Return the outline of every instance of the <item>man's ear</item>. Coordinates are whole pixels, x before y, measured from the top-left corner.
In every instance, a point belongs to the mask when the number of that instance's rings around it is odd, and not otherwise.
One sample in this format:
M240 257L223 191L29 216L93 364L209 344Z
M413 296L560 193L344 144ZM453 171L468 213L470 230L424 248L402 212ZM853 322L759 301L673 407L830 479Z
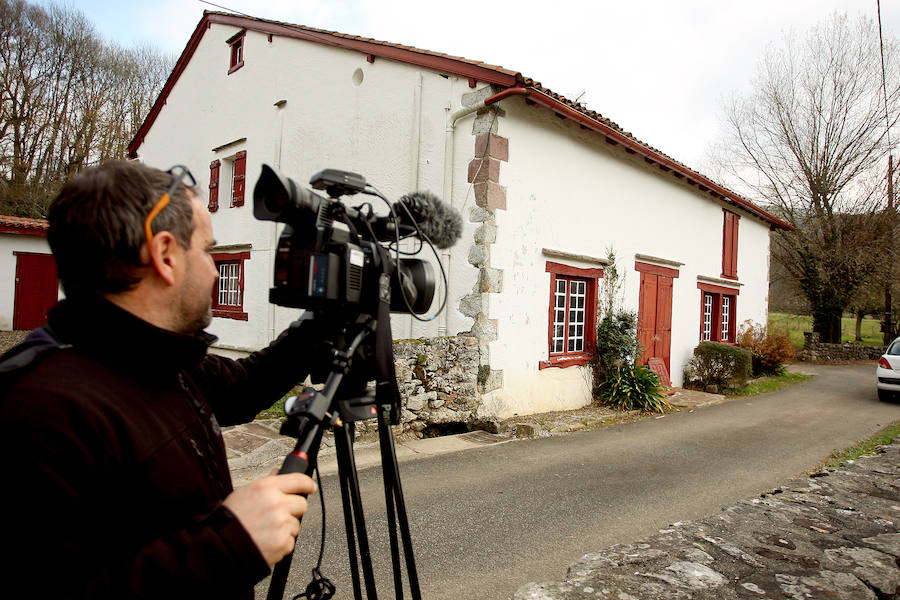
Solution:
M171 285L176 283L178 270L181 266L183 250L171 233L167 231L162 231L153 237L149 246L150 260L150 265L154 273L158 275L166 284Z

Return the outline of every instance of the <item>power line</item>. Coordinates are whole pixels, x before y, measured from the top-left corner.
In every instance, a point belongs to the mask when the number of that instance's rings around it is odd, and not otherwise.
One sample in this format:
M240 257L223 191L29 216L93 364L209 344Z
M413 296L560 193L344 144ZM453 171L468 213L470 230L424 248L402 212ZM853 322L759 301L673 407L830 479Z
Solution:
M888 111L888 103L886 85L886 78L884 60L884 51L882 29L882 25L880 5L880 0L876 0L877 2L878 28L879 32L880 52L882 76L883 89L885 113L887 130L887 139L889 152L891 148L890 137L890 130L891 126Z
M198 0L199 2L230 12L243 16L251 18L256 18L251 15L220 5L210 2L206 0ZM879 24L880 22L880 14L879 16Z
M300 26L284 22L265 19L258 17L205 0L196 0L199 2L238 15L259 21L271 21L284 28L301 33L311 38L319 40L326 43L330 43L330 38L313 31L308 27Z

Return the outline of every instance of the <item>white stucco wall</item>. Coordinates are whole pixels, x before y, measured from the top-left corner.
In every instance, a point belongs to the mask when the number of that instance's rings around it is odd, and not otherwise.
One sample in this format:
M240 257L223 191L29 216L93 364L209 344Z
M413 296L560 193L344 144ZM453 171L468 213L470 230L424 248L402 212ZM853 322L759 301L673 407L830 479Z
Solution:
M461 107L463 95L471 93L467 80L380 58L369 64L363 54L322 45L247 31L244 43L245 66L228 76L229 46L224 42L239 30L215 23L206 33L138 152L143 161L163 169L180 162L189 165L206 197L211 160L223 160L218 211L211 216L221 251L249 251L252 257L246 262L244 307L248 321L216 318L210 330L220 337L220 351L246 351L265 345L300 312L268 304L274 249L280 226L252 218L252 192L262 163L269 163L305 186L311 175L326 167L358 172L393 201L410 190L432 190L463 213L465 227L460 243L442 256L452 282L446 317L423 323L402 315L392 316L394 338L428 337L470 330L473 321L458 311L460 299L474 291L479 272L467 260L477 225L467 220L476 200L466 179L468 162L474 157L473 115L461 120L454 131L449 190L445 185L446 116ZM718 278L721 272L723 204L606 143L602 137L513 97L500 103L506 115L498 119L498 134L509 140L509 161L502 164L500 183L507 187L507 209L496 211L498 238L490 247L490 267L503 270L502 292L489 295L489 318L498 321L499 339L489 345L490 368L503 372L503 388L485 396L485 413L502 416L577 407L590 402L590 379L583 367L537 369L539 361L547 360L550 276L544 268L547 260L593 269L599 264L543 256L541 248L602 258L612 246L625 276L625 307L637 311L640 274L633 269L636 253L683 263L673 289L671 376L677 386L699 336L700 300L698 276ZM741 215L739 234L737 319L765 322L769 233L766 223L728 206ZM243 149L247 152L246 204L231 209L227 159ZM350 204L372 201L379 213L385 209L375 198L355 196ZM434 262L428 251L418 257Z
M164 169L178 161L191 167L205 195L208 189L210 161L227 159L241 149L247 152L246 205L230 209L230 184L225 167L220 178L219 210L211 216L218 245L251 252L251 259L246 262L244 311L248 314L248 321L215 318L210 330L219 336L222 348L251 349L264 345L300 312L268 305L276 233L282 227L252 218L252 192L263 162L273 165L305 187L311 175L326 167L358 172L392 201L411 190L430 190L449 201L444 185L445 122L448 108L459 109L461 95L472 91L465 80L382 59L369 64L363 54L276 36L270 43L265 34L246 32L243 67L228 76L229 46L224 42L238 30L232 27L214 24L207 32L139 150L141 160ZM472 291L478 272L466 263L468 244L460 244L444 259L455 283L448 305L446 332L450 335L470 329L472 320L458 313L459 298ZM392 316L395 338L436 336L445 319L422 323L404 315ZM472 133L464 128L455 135L470 142L454 155L454 191L466 195L466 163L471 159ZM372 197L355 196L349 204L371 201L378 212L386 211L382 202ZM471 240L474 226L467 222L463 240ZM216 153L212 149L241 138L247 138ZM435 262L429 251L416 257Z
M503 102L508 117L501 119L499 135L509 139L509 162L501 168L501 184L507 186L507 211L497 211L498 240L491 248L491 266L503 270L503 292L490 295L490 316L498 322L499 340L490 344L491 368L503 371L503 389L492 394L489 408L501 416L584 406L591 400L584 367L538 369L538 362L547 359L551 275L544 270L547 260L584 268L597 268L597 264L543 256L542 248L602 258L610 247L615 251L620 272L625 275L625 308L637 311L640 275L634 268L636 253L683 263L673 287L671 374L674 385L681 385L683 369L699 339L700 295L697 276L720 278L722 263L723 205L634 158L604 141L603 137L556 118L549 111L528 107L519 99ZM749 318L764 323L767 310L768 225L738 210L740 216L738 263L739 293L737 304L738 323Z
M45 254L51 254L46 238L39 236L4 233L0 233L0 330L11 330L13 326L16 266L17 260L14 252L23 252Z

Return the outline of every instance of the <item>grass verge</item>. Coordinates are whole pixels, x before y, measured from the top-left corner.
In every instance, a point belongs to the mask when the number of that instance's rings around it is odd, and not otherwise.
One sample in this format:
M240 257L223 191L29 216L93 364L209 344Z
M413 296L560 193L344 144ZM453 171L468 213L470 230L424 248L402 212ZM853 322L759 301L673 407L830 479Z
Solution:
M778 375L763 377L752 381L746 386L736 390L726 390L725 394L729 396L753 396L774 391L803 382L814 376L798 373L786 372Z
M805 315L799 315L776 312L770 312L768 322L770 329L788 333L793 345L798 348L802 348L804 341L803 332L812 330L812 317ZM868 317L861 322L861 343L865 345L881 346L883 342L879 320ZM855 328L856 322L855 317L842 317L841 322L841 342L855 341Z
M875 455L877 446L890 444L892 440L900 434L900 420L897 420L867 439L863 440L852 446L843 450L833 452L822 466L836 468L842 463L850 460L854 460L862 456Z
M284 418L284 404L287 397L294 395L292 392L287 394L277 401L270 407L257 414L256 419L261 419Z

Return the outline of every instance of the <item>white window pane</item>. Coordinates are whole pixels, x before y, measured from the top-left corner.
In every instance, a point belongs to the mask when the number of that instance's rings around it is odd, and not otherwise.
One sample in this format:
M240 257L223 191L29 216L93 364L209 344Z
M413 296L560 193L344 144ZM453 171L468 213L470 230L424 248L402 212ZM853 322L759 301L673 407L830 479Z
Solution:
M722 341L729 341L729 330L731 307L731 296L722 296L722 333L721 337Z
M222 306L242 307L242 291L240 287L242 263L229 262L217 264L219 274L219 278L217 288L217 305Z
M703 326L703 334L702 338L705 342L711 339L712 321L713 296L710 294L704 294L704 303Z

